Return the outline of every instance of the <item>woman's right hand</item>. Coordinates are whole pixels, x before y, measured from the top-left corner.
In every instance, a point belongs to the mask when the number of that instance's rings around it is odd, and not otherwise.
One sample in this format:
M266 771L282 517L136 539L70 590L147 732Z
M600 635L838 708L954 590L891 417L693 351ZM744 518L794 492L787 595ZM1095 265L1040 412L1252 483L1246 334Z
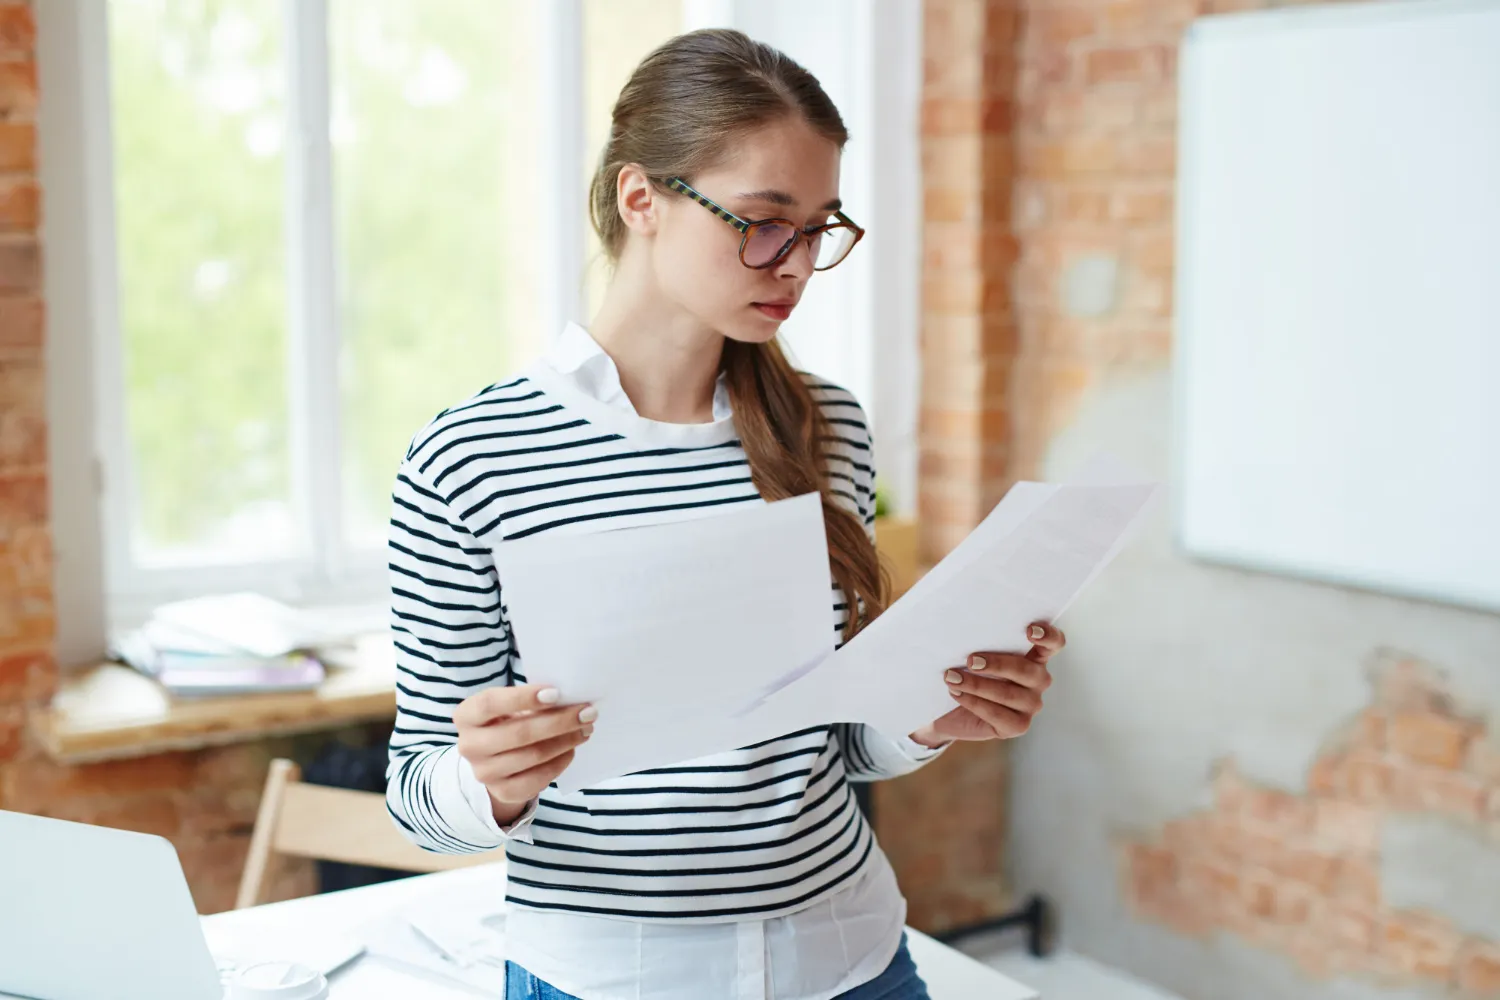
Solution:
M519 817L533 799L565 770L574 757L574 749L591 736L597 712L591 705L559 706L559 690L537 684L489 688L462 701L452 716L458 733L457 749L490 793L496 821L505 827Z

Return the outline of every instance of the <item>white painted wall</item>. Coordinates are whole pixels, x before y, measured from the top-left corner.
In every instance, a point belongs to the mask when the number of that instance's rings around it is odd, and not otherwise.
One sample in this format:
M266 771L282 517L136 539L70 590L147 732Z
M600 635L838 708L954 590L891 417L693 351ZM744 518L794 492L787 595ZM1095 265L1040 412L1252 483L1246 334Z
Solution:
M1032 731L1016 743L1008 859L1017 896L1040 890L1057 904L1066 945L1197 1000L1318 1000L1444 996L1443 991L1384 991L1365 981L1308 982L1288 959L1222 935L1201 943L1131 917L1124 906L1117 844L1124 838L1149 837L1167 822L1210 806L1208 777L1213 763L1230 756L1250 779L1292 792L1305 791L1307 770L1325 740L1372 700L1366 670L1372 650L1386 646L1413 653L1448 671L1456 699L1466 710L1488 711L1491 732L1500 732L1500 616L1195 563L1183 557L1172 542L1166 505L1062 620L1070 646L1053 664L1054 686ZM1438 912L1500 938L1499 913L1491 896L1500 877L1500 844L1450 826L1435 835L1428 821L1395 820L1386 825L1384 875L1388 897L1396 906L1439 902ZM1044 470L1048 479L1066 475L1098 449L1108 449L1141 470L1170 481L1171 379L1166 369L1115 380L1094 391L1070 428L1055 439Z

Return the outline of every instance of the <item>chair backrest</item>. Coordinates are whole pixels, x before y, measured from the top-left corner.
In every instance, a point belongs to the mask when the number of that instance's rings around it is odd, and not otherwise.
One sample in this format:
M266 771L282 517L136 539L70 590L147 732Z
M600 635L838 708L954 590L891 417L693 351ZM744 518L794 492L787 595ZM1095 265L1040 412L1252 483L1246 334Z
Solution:
M496 853L445 855L422 850L404 838L387 812L384 795L303 783L298 765L289 760L275 759L271 763L237 897L236 909L259 904L271 856L280 855L375 866L417 873L429 873L496 862Z

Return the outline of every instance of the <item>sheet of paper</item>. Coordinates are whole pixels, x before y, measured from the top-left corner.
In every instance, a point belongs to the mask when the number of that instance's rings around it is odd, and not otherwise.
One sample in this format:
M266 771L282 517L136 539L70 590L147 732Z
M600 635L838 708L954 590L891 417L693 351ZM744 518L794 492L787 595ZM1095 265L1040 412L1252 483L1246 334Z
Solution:
M773 716L748 717L743 710L783 676L826 660L834 645L829 568L820 499L812 494L702 519L563 537L545 536L498 544L494 553L527 679L557 686L567 702L592 702L600 713L592 736L557 783L568 792L614 777L744 746L778 720Z
M1018 483L975 531L900 600L838 652L772 694L753 703L746 722L854 721L867 723L894 737L910 733L954 708L942 675L947 668L963 665L973 651L1026 652L1025 627L1033 621L1057 621L1078 594L1116 554L1158 491L1154 483L1112 483L1107 485Z

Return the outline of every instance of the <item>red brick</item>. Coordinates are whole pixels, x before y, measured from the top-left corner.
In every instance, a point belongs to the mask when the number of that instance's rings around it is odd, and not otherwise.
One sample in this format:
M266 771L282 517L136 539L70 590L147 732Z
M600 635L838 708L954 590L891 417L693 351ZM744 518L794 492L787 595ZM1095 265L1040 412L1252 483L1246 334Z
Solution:
M927 314L966 316L1003 309L1009 298L1009 265L1000 263L992 265L987 262L983 270L958 268L929 270L924 273L922 288L922 308Z
M1098 225L1109 219L1110 196L1107 192L1097 189L1076 188L1063 191L1059 200L1058 221L1065 223Z
M1337 899L1356 905L1373 907L1379 905L1383 897L1380 872L1374 857L1368 854L1361 856L1348 856L1343 858L1338 866L1333 894Z
M81 765L63 765L48 759L40 759L27 768L7 776L8 798L27 809L43 811L65 802L96 802L102 810L107 801L146 794L159 797L174 790L192 788L193 768L192 754L174 753Z
M2 296L0 300L0 351L18 353L37 358L43 345L44 311L40 299L33 296ZM0 408L12 405L8 398L0 394Z
M924 446L919 457L919 475L923 482L975 482L998 479L1004 476L1009 452L1003 447L950 449Z
M21 52L29 56L35 44L35 25L29 3L8 2L0 4L0 50L8 52Z
M1484 818L1488 789L1486 785L1474 776L1441 768L1406 765L1394 769L1390 801L1391 808L1411 812L1431 812L1452 817L1468 823L1480 823Z
M1160 90L1146 94L1140 97L1137 107L1137 119L1142 126L1153 129L1165 129L1175 127L1178 115L1177 94L1175 88L1165 87Z
M1418 762L1442 768L1458 769L1462 766L1476 730L1473 723L1432 712L1396 712L1391 717L1387 734L1389 750Z
M36 182L28 178L0 179L0 231L35 231L40 219L40 190Z
M1175 174L1176 160L1176 140L1170 136L1162 137L1143 136L1122 143L1118 151L1117 162L1118 169L1124 173L1151 176L1171 177Z
M20 756L24 748L26 740L26 716L24 706L17 704L0 705L0 765L4 765ZM0 806L9 809L16 809L5 792L4 785L0 783ZM0 767L0 782L9 768ZM10 764L11 769L18 765Z
M1353 800L1374 805L1383 805L1389 798L1393 789L1395 768L1381 755L1356 750L1346 756L1343 769L1344 791Z
M1465 944L1456 962L1456 985L1463 995L1478 998L1492 998L1500 996L1500 943L1472 940Z
M1383 957L1393 971L1399 974L1420 977L1446 984L1451 980L1463 941L1461 935L1445 921L1417 913L1402 913L1384 920L1379 944Z
M35 113L38 97L36 64L32 59L17 62L0 62L0 115L15 118L27 118Z
M51 654L44 650L22 651L0 656L0 704L32 704L50 697L56 673L56 668Z
M1319 925L1320 935L1328 943L1338 949L1351 951L1367 956L1374 948L1378 933L1382 930L1382 919L1375 908L1332 901L1322 901L1317 906L1315 919Z
M1131 259L1134 266L1146 270L1162 270L1172 268L1175 261L1175 253L1173 233L1170 228L1164 227L1157 230L1143 230L1133 233L1131 239Z
M1163 318L1172 316L1174 302L1172 281L1168 278L1148 276L1132 272L1128 278L1121 300L1120 309L1123 314Z
M37 360L0 361L0 471L23 469L30 471L43 469L47 460L45 381L41 365Z
M1019 253L1016 237L1003 227L979 227L960 224L932 224L927 229L923 257L926 274L982 271L1007 276Z
M1009 99L1004 97L968 98L943 97L924 100L921 114L922 134L934 136L975 133L1002 134L1008 132L1014 117L1014 111Z
M1314 761L1309 770L1307 786L1310 793L1319 796L1331 796L1343 794L1345 784L1345 758L1341 755L1323 755Z
M0 295L18 293L34 293L40 286L40 252L35 240L0 242ZM5 64L0 64L1 71Z
M1378 709L1369 709L1359 715L1350 731L1349 743L1352 748L1379 751L1387 748L1388 714Z
M36 167L36 140L35 125L30 122L0 122L0 172L33 172Z
M1169 190L1142 189L1116 192L1111 198L1109 204L1109 219L1124 223L1153 223L1167 225L1172 224L1174 198Z
M1337 852L1373 852L1379 847L1380 824L1377 812L1368 806L1355 802L1324 798L1312 803L1313 814L1312 831L1322 845Z
M1290 847L1284 848L1272 856L1271 870L1288 878L1327 894L1333 892L1338 883L1341 863L1337 857L1306 849Z
M1129 898L1137 903L1176 892L1179 871L1178 860L1174 854L1159 847L1146 844L1130 844L1126 846L1125 858L1128 877Z
M43 472L0 474L0 524L10 528L20 525L46 525L48 518L50 500L47 479Z
M1030 11L1026 20L1027 31L1025 38L1026 44L1054 48L1066 46L1076 41L1096 35L1100 29L1099 17L1094 11L1084 8L1044 9Z
M1244 820L1269 835L1290 840L1299 838L1311 829L1313 816L1312 802L1285 792L1250 786L1241 790L1238 796L1239 814Z
M1084 176L1111 173L1116 169L1118 161L1118 148L1114 140L1106 138L1069 138L1055 141L1018 143L1016 154L1017 167L1022 174L1050 177Z
M1087 53L1083 62L1083 78L1089 84L1161 82L1170 79L1175 67L1175 54L1170 47L1159 45L1125 48L1104 48Z
M924 436L955 443L980 445L1004 440L1009 428L1008 412L1003 406L984 409L945 409L935 405L924 406L921 412L921 428Z

